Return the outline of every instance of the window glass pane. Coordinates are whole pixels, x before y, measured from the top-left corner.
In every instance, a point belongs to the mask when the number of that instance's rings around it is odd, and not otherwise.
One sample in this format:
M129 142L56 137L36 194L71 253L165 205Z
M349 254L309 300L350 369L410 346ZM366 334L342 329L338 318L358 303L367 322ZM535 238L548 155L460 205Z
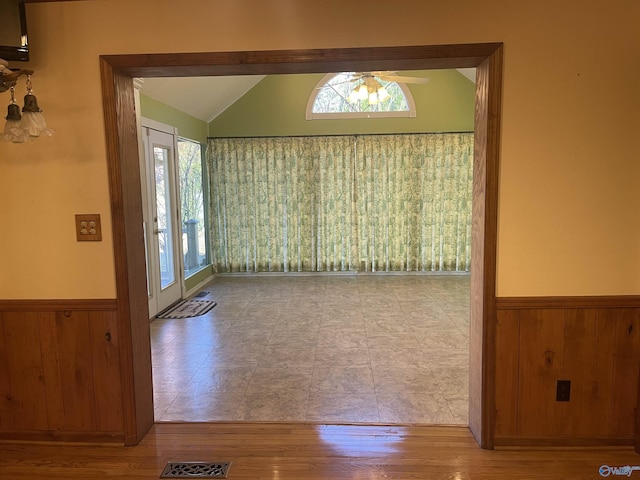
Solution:
M167 207L170 203L170 193L169 158L170 156L168 147L158 146L154 146L154 164L156 189L156 205L160 271L161 277L161 290L172 284L176 280L174 270L172 232L173 227L170 214Z
M183 139L178 139L178 153L181 211L183 234L183 247L185 274L185 279L208 264L205 234L205 224L202 159L202 149L199 143Z

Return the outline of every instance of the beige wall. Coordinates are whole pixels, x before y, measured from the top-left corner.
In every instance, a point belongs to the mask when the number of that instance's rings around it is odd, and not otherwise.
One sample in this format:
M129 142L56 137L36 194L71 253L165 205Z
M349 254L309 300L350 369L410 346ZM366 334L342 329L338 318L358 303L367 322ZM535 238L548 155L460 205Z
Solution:
M27 5L35 92L56 136L21 145L0 144L0 298L107 298L115 296L114 273L98 54L287 49L490 42L505 42L497 290L499 296L640 294L640 161L635 140L640 132L640 42L636 39L640 23L640 4L634 0L538 2L460 0L452 3L422 0L372 1L364 12L358 2L273 0L266 2L251 0L94 0ZM74 213L102 213L104 242L76 242L73 227Z

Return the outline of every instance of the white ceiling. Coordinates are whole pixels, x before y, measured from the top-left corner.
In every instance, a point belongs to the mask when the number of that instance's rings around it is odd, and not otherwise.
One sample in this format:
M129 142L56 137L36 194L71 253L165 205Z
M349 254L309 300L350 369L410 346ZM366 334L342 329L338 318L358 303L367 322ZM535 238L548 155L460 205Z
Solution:
M456 70L459 72L474 83L475 83L476 79L476 68L461 68Z
M265 77L263 76L226 76L218 77L145 78L140 92L145 95L208 123L220 114Z
M144 78L141 91L145 95L205 122L210 122L262 80L264 76L260 75L251 76L190 77ZM475 68L458 69L458 71L475 83Z

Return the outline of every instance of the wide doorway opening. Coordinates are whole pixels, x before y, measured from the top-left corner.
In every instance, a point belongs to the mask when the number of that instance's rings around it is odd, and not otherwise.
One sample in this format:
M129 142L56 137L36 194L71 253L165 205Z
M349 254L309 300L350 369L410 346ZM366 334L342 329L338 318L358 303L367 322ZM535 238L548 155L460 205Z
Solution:
M265 421L368 422L391 424L468 425L468 342L475 85L475 69L418 71L140 79L142 140L150 144L155 132L145 125L160 120L184 137L178 111L207 125L208 139L203 139L202 186L207 203L205 223L214 281L186 294L195 306L215 301L218 306L203 315L162 314L156 319L150 303L155 422ZM180 221L188 239L197 197L192 194L192 168L175 168ZM196 245L182 241L186 259ZM373 99L353 95L369 88ZM185 162L180 152L173 157L177 167ZM147 222L145 231L158 231L156 223ZM155 178L166 179L156 162ZM173 107L166 114L159 105Z
M478 82L476 90L476 111L473 242L474 261L469 286L471 302L470 325L469 426L483 447L491 447L491 401L492 396L490 374L493 370L491 322L495 288L495 243L497 199L497 158L501 53L500 44L452 47L402 47L321 51L207 54L197 55L130 55L102 57L103 87L109 144L109 166L114 208L114 234L129 232L116 246L118 297L126 300L120 308L121 336L133 347L122 351L123 367L131 372L130 376L125 375L125 409L130 415L128 424L129 436L140 435L146 419L153 420L153 402L145 392L151 392L149 377L135 373L151 373L151 359L144 343L149 341L149 327L145 313L144 276L134 273L133 257L144 257L142 240L134 233L140 218L139 178L124 176L124 170L135 171L130 163L137 155L136 139L126 131L134 122L132 78L150 76L188 76L197 71L199 75L219 75L261 73L294 73L344 71L369 68L394 70L457 67L478 67Z

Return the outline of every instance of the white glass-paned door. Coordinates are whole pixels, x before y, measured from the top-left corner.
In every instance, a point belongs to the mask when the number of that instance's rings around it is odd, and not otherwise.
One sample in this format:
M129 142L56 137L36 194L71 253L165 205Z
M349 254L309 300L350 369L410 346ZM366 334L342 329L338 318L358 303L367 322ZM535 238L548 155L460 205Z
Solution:
M178 213L178 194L176 178L176 135L145 126L145 122L143 118L143 132L145 148L146 175L148 219L144 229L147 240L147 261L149 304L149 312L152 317L181 299L183 294L181 242L182 230L179 226Z

